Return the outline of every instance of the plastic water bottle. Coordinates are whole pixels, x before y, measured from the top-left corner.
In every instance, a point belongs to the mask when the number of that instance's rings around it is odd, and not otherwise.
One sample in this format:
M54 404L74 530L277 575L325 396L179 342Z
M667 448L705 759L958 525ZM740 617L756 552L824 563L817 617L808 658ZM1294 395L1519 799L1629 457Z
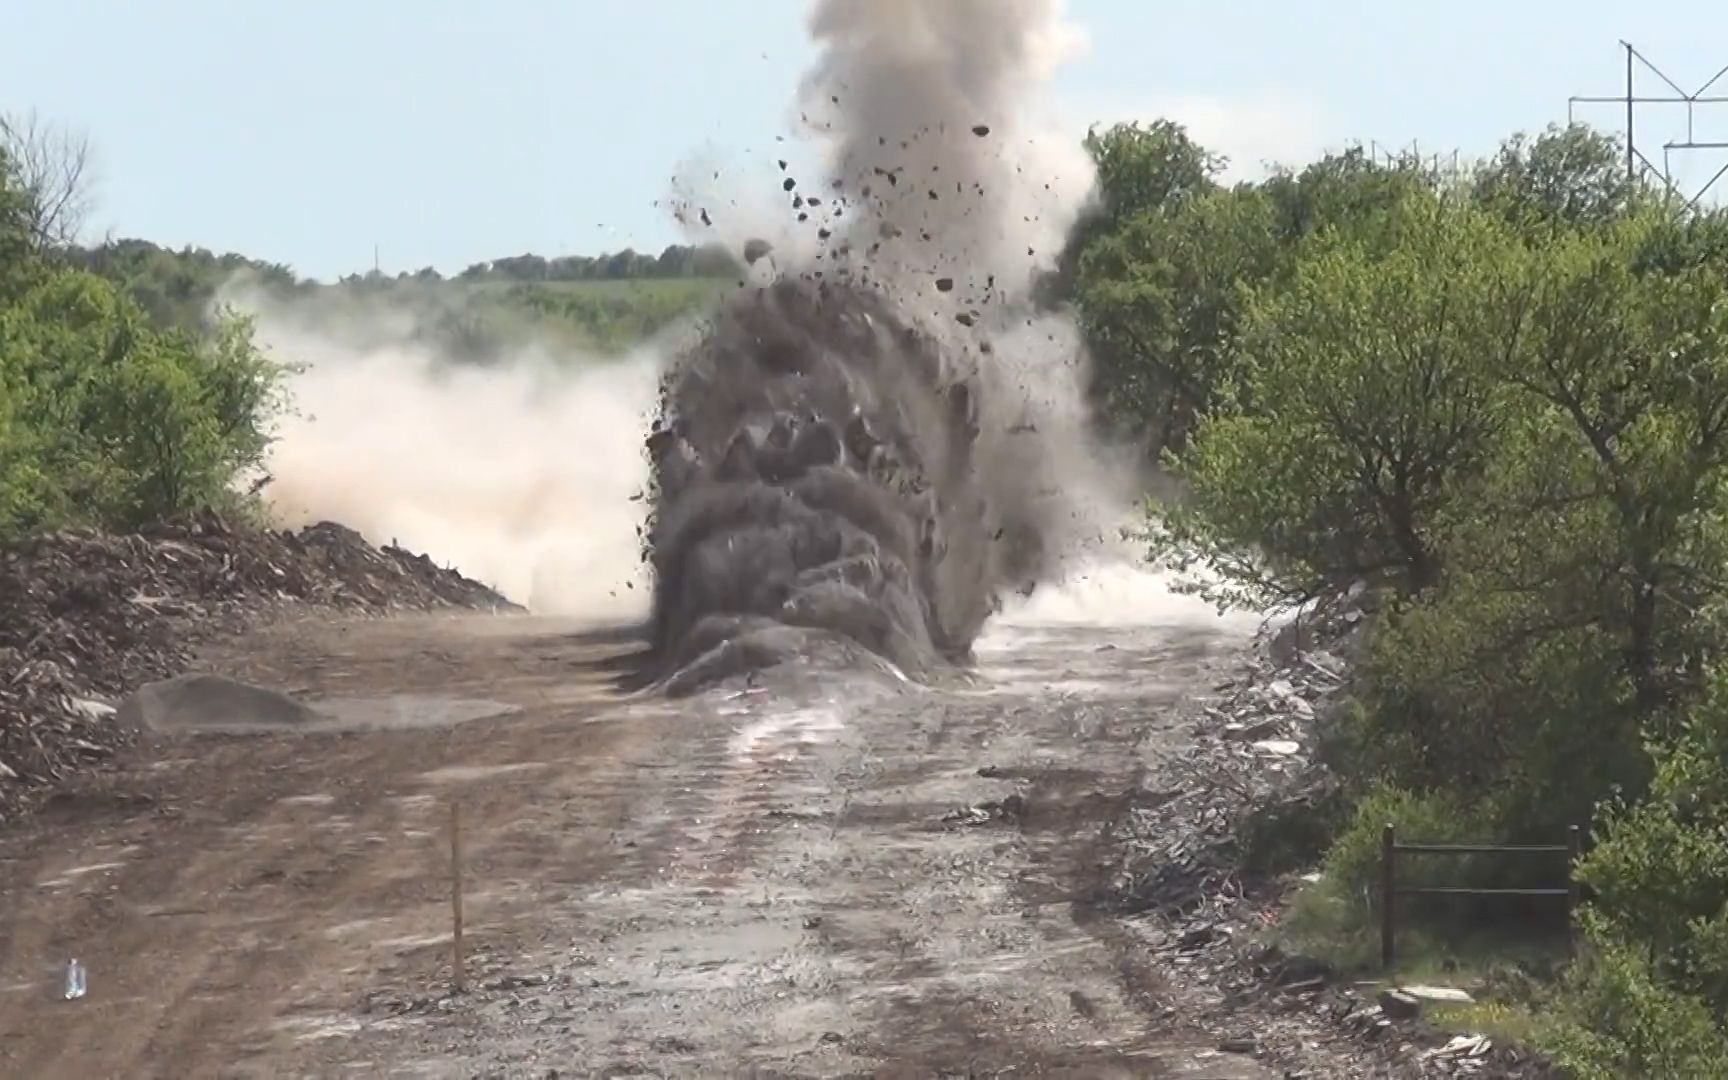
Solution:
M65 1000L75 1000L85 996L87 989L87 973L85 967L75 958L70 960L66 970L66 974L64 996Z

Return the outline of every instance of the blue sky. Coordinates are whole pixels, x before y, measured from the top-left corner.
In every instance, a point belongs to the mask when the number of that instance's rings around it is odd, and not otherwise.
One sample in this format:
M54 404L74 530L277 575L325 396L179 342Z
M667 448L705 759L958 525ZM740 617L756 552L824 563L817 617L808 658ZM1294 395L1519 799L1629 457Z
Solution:
M772 156L805 64L804 0L306 0L286 4L183 0L38 0L12 5L0 41L0 109L29 108L90 133L100 156L98 230L249 253L322 278L370 266L375 243L387 272L433 264L446 272L500 254L655 250L680 237L654 202L680 163L705 145L730 155ZM1565 119L1568 94L1617 94L1625 77L1617 41L1629 39L1689 91L1728 63L1728 7L1719 0L1674 0L1636 5L1604 0L1451 0L1447 3L1340 0L1069 0L1068 13L1091 43L1050 85L1042 107L1081 133L1087 122L1174 115L1240 163L1300 160L1356 140L1485 153L1505 134ZM1639 115L1650 153L1685 130L1682 112L1645 110ZM1699 108L1697 137L1728 141L1728 105ZM1728 157L1695 158L1687 176L1701 182ZM1585 116L1617 130L1622 122L1615 106L1594 106Z

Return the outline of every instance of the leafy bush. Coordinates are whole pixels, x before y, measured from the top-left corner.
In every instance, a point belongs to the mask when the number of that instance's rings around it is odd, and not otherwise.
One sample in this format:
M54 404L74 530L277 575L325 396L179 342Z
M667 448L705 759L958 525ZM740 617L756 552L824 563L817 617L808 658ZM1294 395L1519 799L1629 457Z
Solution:
M1617 1080L1624 1077L1682 1077L1703 1079L1728 1077L1728 1033L1719 1025L1718 1015L1705 1001L1666 982L1642 950L1630 944L1593 917L1585 920L1587 951L1563 978L1558 997L1559 1013L1539 1037L1556 1062L1582 1080Z
M1380 880L1384 826L1391 824L1401 842L1434 843L1481 841L1494 820L1494 807L1481 804L1467 804L1443 792L1417 793L1383 785L1370 790L1359 802L1350 824L1335 840L1324 860L1323 878L1365 919L1379 910L1378 885ZM1396 869L1401 886L1426 887L1463 884L1481 876L1475 856L1400 859Z
M235 502L234 482L262 459L272 414L279 403L280 371L253 348L248 324L225 318L211 336L154 330L141 310L101 277L56 265L22 241L9 245L0 238L0 252L12 252L0 266L0 538L69 525L127 528L192 509ZM8 172L0 161L0 205L9 191Z
M0 414L0 438L10 451L0 457L0 537L68 524L126 528L195 508L233 503L233 482L260 461L267 444L267 428L278 401L279 371L252 347L248 328L241 322L226 322L208 341L148 328L138 311L101 280L76 271L55 271L0 314L0 378L10 407Z
M1383 785L1372 787L1362 796L1325 855L1319 879L1298 892L1281 931L1287 942L1298 951L1323 956L1344 967L1366 967L1378 962L1383 830L1390 823L1402 842L1441 843L1479 841L1495 816L1491 807L1467 805L1443 793L1418 793ZM1433 856L1398 860L1397 877L1401 886L1453 886L1476 883L1497 869L1467 856ZM1473 913L1459 904L1428 904L1399 899L1399 937L1406 943L1429 937L1436 928L1455 926Z
M1720 1024L1728 1008L1728 673L1716 675L1704 700L1691 711L1675 736L1655 746L1656 771L1647 797L1636 805L1611 807L1606 814L1606 837L1581 864L1580 874L1596 891L1585 925L1592 950L1570 974L1565 989L1566 1021L1558 1041L1583 1075L1728 1075L1728 1032Z

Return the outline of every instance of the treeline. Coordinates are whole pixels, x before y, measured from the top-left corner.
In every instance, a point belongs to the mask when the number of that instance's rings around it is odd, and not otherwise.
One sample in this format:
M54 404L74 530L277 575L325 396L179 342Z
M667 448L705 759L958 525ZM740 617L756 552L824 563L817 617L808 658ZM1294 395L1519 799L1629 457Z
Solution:
M668 326L707 307L736 282L731 278L691 278L569 284L502 283L469 287L457 282L431 285L325 286L296 294L287 310L299 324L316 327L320 337L355 351L408 347L421 350L442 363L500 365L528 356L560 364L579 365L628 351Z
M390 275L376 271L350 274L329 285L298 276L290 267L231 253L218 254L202 248L171 249L140 239L119 239L85 247L67 245L59 248L66 262L117 282L161 326L193 326L207 319L222 287L238 281L270 298L304 300L333 294L361 298L425 296L450 283L443 309L464 307L456 293L470 286L526 286L589 282L654 282L734 280L739 272L737 260L722 246L670 245L657 256L626 250L611 254L546 258L532 253L475 264L448 279L432 267ZM604 313L588 310L595 305L554 305L579 324L592 313L591 323L618 315L619 299L611 298ZM547 303L527 306L546 314ZM613 336L601 328L598 337L610 341Z
M55 249L55 257L64 264L102 277L118 285L161 328L198 328L212 316L218 292L226 284L242 277L274 296L306 295L318 289L317 283L299 277L286 265L268 263L233 253L218 254L199 248L168 249L141 239L119 239L88 247L69 244Z
M1207 559L1225 575L1225 598L1296 603L1368 588L1381 608L1367 640L1357 701L1326 730L1324 754L1346 787L1322 881L1304 909L1339 913L1338 928L1369 925L1378 829L1389 820L1424 838L1550 842L1586 822L1591 840L1578 872L1593 894L1580 925L1587 946L1559 980L1527 1000L1540 1041L1581 1076L1728 1076L1728 355L1728 213L1690 207L1629 175L1612 140L1578 126L1510 140L1494 158L1456 173L1347 151L1256 184L1221 185L1220 162L1171 124L1117 127L1092 137L1108 207L1076 236L1058 287L1075 302L1094 348L1100 409L1183 480L1184 498L1158 512L1148 533L1161 555ZM1528 885L1527 869L1471 864L1447 870L1482 885Z
M595 256L570 255L548 259L534 254L526 254L470 265L457 276L459 281L502 281L524 283L734 277L740 272L739 262L726 247L716 245L669 245L657 256L627 249L614 253ZM437 280L437 272L428 268L413 276L420 280Z

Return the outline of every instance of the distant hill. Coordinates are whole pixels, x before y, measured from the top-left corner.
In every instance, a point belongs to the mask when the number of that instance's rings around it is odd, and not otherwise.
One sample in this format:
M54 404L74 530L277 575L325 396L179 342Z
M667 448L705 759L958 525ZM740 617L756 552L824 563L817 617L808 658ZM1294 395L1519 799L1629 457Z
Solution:
M431 268L392 276L373 271L326 284L299 277L287 266L199 248L169 249L137 238L66 250L67 261L111 280L132 296L160 328L197 328L206 325L220 290L231 284L258 291L267 299L292 303L294 310L366 345L371 337L401 341L402 318L388 331L375 316L383 310L408 318L410 337L457 361L490 363L529 343L588 354L626 350L679 318L709 304L736 281L741 270L730 253L721 248L671 245L657 256L627 250L595 256L544 257L528 253L477 264L448 279Z

